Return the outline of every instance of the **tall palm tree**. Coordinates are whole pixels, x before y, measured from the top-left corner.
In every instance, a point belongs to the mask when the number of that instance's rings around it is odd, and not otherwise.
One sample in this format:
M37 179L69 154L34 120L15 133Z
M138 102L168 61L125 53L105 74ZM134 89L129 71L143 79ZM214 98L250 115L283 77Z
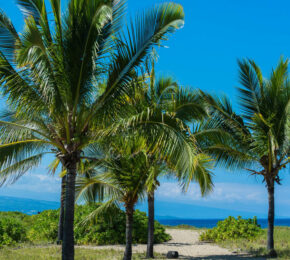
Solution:
M99 154L93 151L92 161L83 168L84 177L80 176L77 179L77 190L78 198L82 199L87 202L92 202L104 200L103 205L89 215L86 220L94 219L100 213L110 207L113 203L122 204L124 205L126 216L126 246L123 260L130 260L132 257L132 236L133 214L135 205L139 200L143 198L148 187L155 185L155 177L156 171L161 169L162 165L151 165L151 158L160 152L153 152L148 145L148 138L144 138L136 130L134 134L126 134L122 136L117 135L109 140L110 144L104 143L99 146L105 150ZM171 137L173 141L183 142L183 146L187 146L191 147L191 151L185 150L188 154L187 161L192 161L192 157L194 157L195 151L194 147L191 142L192 140L185 135L181 137L172 133ZM180 147L172 152L178 155L178 150L183 149ZM201 163L195 160L194 163L199 165L197 167L201 167ZM194 167L192 164L187 167ZM173 158L172 163L176 163Z
M65 192L66 174L64 167L62 167L62 170L60 174L61 180L61 184L60 201L59 216L58 231L57 240L57 244L61 244L63 239L63 234L64 214L64 210ZM50 171L52 175L55 175L57 170L59 169L60 161L60 160L56 158L53 161L49 166Z
M207 155L200 152L195 145L195 141L188 131L189 129L181 119L184 114L183 118L190 118L195 111L200 111L200 114L205 113L197 100L197 96L186 92L178 91L176 84L169 78L161 78L156 85L154 83L154 90L146 88L143 77L137 77L131 82L132 86L131 91L126 99L130 109L131 115L125 121L128 127L126 133L123 132L127 138L138 135L146 140L146 144L143 151L147 157L148 167L144 167L146 180L144 188L147 192L149 205L148 238L148 248L153 253L149 256L153 257L154 227L154 192L158 185L158 177L167 169L172 172L177 170L177 177L183 185L185 191L192 180L200 182L202 193L210 190L212 185L210 172L207 170L210 168L211 160ZM96 196L99 195L97 187L100 184L98 179L96 183L88 177L85 184L81 182L80 188L86 191L81 194L91 195L96 193L92 200L94 201ZM168 128L170 132L169 138L166 137L165 146L159 141L164 139L164 133L168 132ZM153 123L160 126L160 130L159 134L151 127ZM98 152L93 151L89 158L94 158L98 162ZM147 92L154 93L156 91L160 95L152 97ZM189 112L182 111L183 107L192 108ZM177 98L172 101L172 93ZM157 103L152 102L153 98L159 101ZM118 132L114 132L114 137L118 136ZM105 142L105 146L111 147ZM174 116L179 113L181 116ZM136 163L135 168L139 166Z
M160 185L159 179L163 177L170 177L177 181L183 189L186 192L189 184L194 181L199 183L200 189L203 196L210 192L213 186L211 178L212 159L204 153L193 151L195 157L194 164L195 164L191 171L183 173L182 169L178 169L178 165L174 165L167 160L162 161L161 159L158 160L150 155L148 159L151 166L148 170L148 178L146 182L146 186L148 209L148 234L147 245L146 258L154 258L154 237L155 207L155 193Z
M74 259L74 237L73 233L75 190L75 181L78 163L85 156L83 149L98 138L94 129L104 127L108 121L113 122L124 111L122 97L130 87L128 83L134 73L141 65L153 46L167 39L168 34L183 25L184 15L182 6L172 3L159 5L142 13L134 19L122 31L122 23L125 10L125 1L101 0L96 1L78 0L69 0L67 8L63 13L60 0L49 0L51 13L47 11L45 0L16 0L25 17L25 26L21 34L17 32L9 18L1 10L0 17L0 84L4 95L8 100L11 112L5 113L1 119L1 142L0 149L1 177L4 182L14 181L34 166L38 165L45 154L52 153L59 159L67 172L66 185L64 227L62 250L62 259Z
M62 243L63 239L63 234L64 226L63 228L64 220L64 211L65 193L65 188L66 176L63 176L61 182L61 188L60 205L59 219L58 228L58 235L57 242L58 244Z
M267 246L270 256L277 256L274 247L274 240L273 236L274 228L274 197L275 183L281 184L281 175L289 162L290 140L290 86L288 76L288 60L283 61L282 58L277 67L273 70L269 79L265 79L262 74L261 70L253 60L244 60L238 61L241 87L238 88L239 94L239 101L242 112L241 116L236 114L233 110L229 101L225 98L221 99L216 99L204 93L204 97L208 103L212 116L209 121L197 127L196 132L196 137L200 144L205 150L216 158L217 162L227 167L246 169L250 174L262 177L267 187L269 208L268 213L268 233Z
M205 106L197 91L190 91L182 89L177 82L170 77L164 76L157 78L155 71L155 62L152 60L146 62L146 73L134 89L135 93L130 95L133 100L133 105L142 111L152 110L157 112L162 111L171 114L177 120L179 120L184 129L188 129L187 124L196 121L201 121L206 115ZM159 187L158 177L167 173L168 176L170 173L181 180L185 186L192 181L197 181L200 185L201 191L203 195L210 191L212 188L211 176L209 170L211 167L210 162L210 158L200 150L196 149L194 152L195 158L195 167L190 171L184 171L184 168L180 168L167 158L148 154L148 159L151 164L149 178L147 181L148 217L148 232L147 249L146 258L154 258L154 210L155 190ZM192 135L188 130L187 135Z

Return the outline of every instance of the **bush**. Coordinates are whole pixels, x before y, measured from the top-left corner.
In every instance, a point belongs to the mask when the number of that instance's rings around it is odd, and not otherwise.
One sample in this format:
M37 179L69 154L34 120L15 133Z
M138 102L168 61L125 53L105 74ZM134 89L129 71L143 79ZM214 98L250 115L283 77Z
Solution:
M95 204L91 205L86 205L76 206L75 215L75 242L78 244L95 244L99 245L114 244L125 244L125 227L126 217L124 211L116 207L115 207L104 213L88 223L82 225L81 223L92 211L98 208L100 204ZM39 243L40 241L53 242L57 240L57 231L59 214L59 210L47 210L37 215L29 216L30 220L27 220L28 224L28 237L30 241ZM147 217L145 213L138 210L136 210L134 214L133 237L133 243L147 243ZM165 233L165 229L157 220L155 223L155 242L158 243L164 242L169 240L170 236Z
M0 220L0 246L7 245L13 245L18 242L22 242L26 240L26 230L22 223L17 219L5 217L1 217Z
M145 212L142 212L138 210L136 210L134 214L133 236L134 243L138 243L145 244L147 243L147 235L148 219ZM155 221L154 224L154 243L160 243L165 242L171 239L171 236L165 232L165 228L157 221ZM124 240L125 242L125 237Z
M236 219L230 216L223 221L219 221L216 227L208 230L200 235L200 240L205 241L209 241L218 242L226 240L233 240L242 238L245 239L252 240L258 236L262 231L261 227L257 223L257 218L255 217L252 219L242 219L240 216Z
M40 214L29 216L27 222L28 227L27 236L30 241L37 242L37 243L42 242L51 242L57 240L58 226L59 211L57 210L47 210L40 213Z

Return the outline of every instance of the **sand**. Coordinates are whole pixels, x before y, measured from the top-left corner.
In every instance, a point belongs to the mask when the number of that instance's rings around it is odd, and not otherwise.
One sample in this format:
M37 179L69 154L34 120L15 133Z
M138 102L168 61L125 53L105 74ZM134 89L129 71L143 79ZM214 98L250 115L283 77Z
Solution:
M169 251L178 251L179 255L180 255L179 259L195 260L208 259L220 260L225 259L242 260L249 259L253 259L253 257L244 254L240 254L234 253L228 250L229 249L222 248L212 243L208 243L200 242L198 238L200 232L193 230L167 229L166 232L172 236L172 240L165 243L154 245L154 251L161 254L165 254ZM141 253L146 252L146 245L141 245L133 245L133 253ZM120 245L114 246L97 246L92 248L99 249L107 249L124 250L124 246ZM254 258L257 259L266 259L264 258Z

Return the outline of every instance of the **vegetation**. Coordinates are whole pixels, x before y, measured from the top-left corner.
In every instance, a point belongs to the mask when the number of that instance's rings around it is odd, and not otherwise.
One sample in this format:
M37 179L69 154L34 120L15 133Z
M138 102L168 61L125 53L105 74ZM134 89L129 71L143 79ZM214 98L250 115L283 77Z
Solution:
M55 243L57 240L59 210L46 210L39 214L30 216L25 214L14 212L1 212L0 217L0 224L1 230L0 245L13 245L17 242L30 242L36 245L50 243ZM124 211L123 211L116 207L100 215L85 226L80 224L89 214L98 208L101 204L94 204L96 205L76 206L75 223L75 239L77 244L81 245L94 244L92 245L125 244L125 221L126 217ZM133 235L133 243L147 243L147 231L148 219L145 213L137 210L134 212ZM155 242L160 243L168 241L170 237L165 231L164 227L157 221L155 223Z
M190 225L185 224L181 224L179 225L174 226L166 225L162 225L166 228L171 229L189 230L194 230L201 231L205 229L206 228L200 228Z
M0 260L61 260L61 248L54 246L49 246L34 247L24 245L16 248L10 248L12 247L0 249ZM90 249L76 248L75 257L76 260L89 260L93 259L112 260L118 260L122 259L122 252L113 250L102 250ZM144 259L144 254L133 254L132 260L140 260ZM157 255L156 259L165 259L163 256Z
M262 231L254 240L244 239L227 240L216 242L222 246L228 248L232 250L251 253L255 256L267 256L269 251L265 248L265 244L267 240L267 229L263 229ZM275 244L276 252L277 250L278 259L290 259L290 227L275 227L274 236Z
M136 95L132 95L135 108L144 112L152 110L155 112L161 111L172 116L178 120L181 128L175 126L175 128L180 134L185 134L191 136L187 123L195 122L203 119L207 115L204 103L200 97L198 91L191 91L183 89L178 82L169 77L163 76L157 77L155 70L155 62L151 61L146 63L146 74L139 80L134 89ZM203 196L212 190L211 169L211 159L202 151L196 148L195 140L189 140L193 144L188 152L194 154L193 161L188 161L188 165L192 167L188 171L183 165L174 161L169 158L157 155L153 155L149 152L146 156L150 166L148 169L148 178L146 182L148 209L148 217L149 221L148 228L148 237L146 258L154 258L154 226L155 192L160 184L158 180L160 176L172 177L178 180L185 190L191 181L195 181L199 183L200 189ZM170 138L169 143L177 142ZM160 123L162 123L162 117Z
M200 236L200 240L205 241L219 242L222 241L227 240L246 239L252 241L261 233L262 229L257 223L257 218L249 219L242 219L240 216L236 219L230 216L226 219L218 222L217 226L204 232Z
M204 93L204 97L209 106L211 116L209 120L196 127L196 135L203 150L212 155L220 166L228 167L234 169L238 168L247 170L252 175L260 176L267 186L269 210L268 211L268 234L267 247L271 256L275 256L273 235L274 227L274 196L275 184L281 184L281 175L289 162L290 140L289 116L290 110L289 102L290 98L290 87L288 73L288 60L281 59L277 67L273 70L269 79L264 78L260 69L253 60L247 60L239 61L240 73L239 103L242 110L241 116L236 114L233 110L229 100L225 98L224 99L214 98Z
M107 133L108 127L122 119L126 119L130 110L126 108L127 94L131 87L131 82L147 57L152 53L152 48L167 39L168 35L184 24L184 12L180 5L172 3L165 3L143 12L124 26L125 1L102 0L98 1L70 0L63 11L59 0L50 1L50 8L47 8L44 0L17 0L25 19L25 26L20 35L4 12L0 13L1 32L0 41L0 81L3 95L7 98L10 111L6 111L1 118L1 182L13 182L30 169L38 165L45 154L52 153L59 159L66 171L66 187L62 251L63 259L74 259L74 229L75 181L78 167L82 159L86 158L86 148L90 147ZM158 146L155 152L168 153L177 147L166 146L165 138L157 140L160 145L163 141L165 146ZM167 135L171 137L176 134L163 123L162 130L167 129ZM160 136L158 124L154 131L154 135ZM154 120L149 120L152 127Z
M97 188L99 187L106 197L106 202L100 207L91 213L87 218L88 221L104 212L107 212L115 204L124 203L126 219L122 220L126 222L126 228L123 232L126 236L126 246L124 259L128 259L131 258L132 252L134 212L134 207L140 197L142 197L145 190L144 189L148 176L150 164L148 164L145 139L136 137L128 138L122 138L124 139L114 140L111 145L111 151L107 152L107 157L98 160L98 166L88 170L90 170L86 177L79 177L77 180L77 188L79 197L87 202L93 202L99 198L100 190ZM147 241L147 229L144 234L146 238L145 241Z
M22 223L17 219L11 218L7 216L8 217L1 217L0 220L0 247L6 245L14 245L17 243L23 242L27 239L25 229Z
M139 13L135 18L125 22L126 0L69 0L64 11L60 0L16 0L24 16L24 30L19 34L8 17L0 9L0 79L1 93L7 101L8 109L0 113L0 185L14 182L27 172L38 165L47 154L55 156L51 168L54 173L61 167L62 187L60 211L47 211L35 216L26 216L18 213L4 214L0 221L0 245L12 245L18 242L29 241L62 242L62 260L74 260L74 244L108 244L127 243L123 260L132 259L132 242L147 243L147 257L153 257L153 242L161 242L169 239L161 225L154 221L154 193L159 184L158 177L166 172L178 180L183 190L187 190L191 181L198 182L203 196L213 188L210 170L214 159L219 166L235 169L246 169L250 174L260 176L266 185L269 200L267 247L271 256L276 256L274 245L274 193L276 184L281 184L281 174L289 162L290 85L289 81L288 60L281 60L268 79L264 78L260 69L252 60L239 61L240 75L239 101L242 111L241 115L236 114L227 98L216 98L200 91L186 91L169 77L156 78L154 65L156 46L160 47L170 34L184 25L184 12L181 5L173 3L165 3ZM255 220L234 219L230 217L202 235L200 239L220 242L230 238L251 240L260 235L261 231ZM149 221L143 212L135 211L136 203L147 195ZM75 207L75 196L89 204ZM125 212L121 211L118 206L124 206ZM102 201L102 205L94 203Z
M152 118L162 126L165 122L177 133L175 137L167 139L167 143L170 147L175 142L184 147L186 152L185 157L181 156L179 148L175 153L158 154L152 153L151 149L148 149L151 145L140 133L153 131L150 124L146 124L141 127L134 127L131 131L134 136L122 135L123 141L115 138L110 138L110 146L107 140L99 156L97 162L97 168L95 160L91 162L92 168L85 169L91 172L84 177L77 178L77 187L81 196L87 201L94 201L100 199L100 187L107 197L107 204L117 203L124 203L126 209L129 206L134 208L135 202L147 192L149 211L148 209L149 222L148 226L147 257L153 257L154 227L154 210L152 213L152 208L154 208L154 191L158 186L158 176L172 174L186 188L191 181L197 181L200 185L201 190L203 194L211 190L212 185L210 172L211 160L208 156L196 148L195 141L191 136L185 121L195 118L200 118L206 114L205 110L197 92L184 91L178 84L169 77L161 77L156 81L153 64L151 72L148 72L148 80L145 74L132 82L132 89L129 94L128 105L132 106L131 110L136 110L141 117L150 113ZM159 138L163 138L163 134L161 129ZM132 210L128 209L127 213L130 215ZM167 115L170 121L164 120ZM103 147L100 144L99 151ZM106 209L107 205L102 208ZM188 110L184 108L192 108Z

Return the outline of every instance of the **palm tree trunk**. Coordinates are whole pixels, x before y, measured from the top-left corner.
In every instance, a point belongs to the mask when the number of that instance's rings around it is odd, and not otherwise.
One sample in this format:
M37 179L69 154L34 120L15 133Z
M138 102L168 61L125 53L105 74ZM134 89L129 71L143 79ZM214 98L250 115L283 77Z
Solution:
M66 176L64 176L63 178L62 176L61 188L61 192L60 207L60 211L58 227L58 244L60 244L63 239L63 231L64 213L64 206L65 192L65 188Z
M62 254L62 260L73 260L74 258L74 217L75 195L75 190L76 168L76 160L73 159L71 160L65 164L67 172L66 180L65 201L64 225L63 235Z
M269 256L274 257L278 256L277 255L275 250L274 249L274 214L275 210L274 203L274 179L273 181L272 179L267 181L268 197L268 202L269 206L268 211L268 224L267 243L267 248L269 251Z
M134 209L132 204L128 204L130 205L126 205L126 246L123 260L131 260L132 258L132 240L133 222L133 215Z
M154 258L154 196L155 191L154 190L150 192L149 191L147 195L148 197L148 232L147 249L146 258Z

